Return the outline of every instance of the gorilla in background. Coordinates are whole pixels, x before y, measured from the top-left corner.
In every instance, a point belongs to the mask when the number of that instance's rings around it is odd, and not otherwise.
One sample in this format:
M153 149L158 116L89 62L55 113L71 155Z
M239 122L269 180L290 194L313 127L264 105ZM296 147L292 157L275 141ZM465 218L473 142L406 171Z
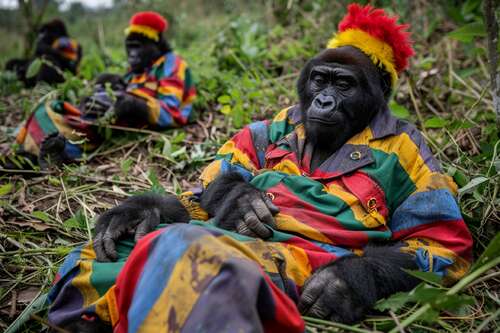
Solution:
M140 12L133 16L126 31L125 47L130 68L123 77L115 74L103 74L97 79L93 95L83 99L78 107L61 100L47 101L39 105L20 129L16 140L22 149L18 153L0 159L0 164L6 169L31 168L38 163L42 169L74 161L81 157L84 152L92 150L101 144L103 140L99 130L99 122L108 110L114 115L114 124L121 126L159 130L186 125L192 117L192 103L196 94L190 71L185 61L173 52L163 35L168 25L167 21L160 15L154 12ZM112 89L105 88L108 83Z
M405 26L397 25L396 18L387 16L383 10L352 4L327 48L308 62L302 70L297 86L300 103L278 113L272 120L258 122L247 126L221 147L215 160L202 172L203 190L186 193L178 197L147 194L130 197L120 205L103 213L96 223L94 242L72 252L63 265L50 295L49 321L72 331L78 325L92 331L105 324L115 332L164 331L205 332L305 332L301 314L346 323L354 323L364 318L376 301L399 291L408 291L417 285L418 280L404 271L410 269L433 272L450 284L465 274L470 264L472 239L455 200L456 185L441 169L415 126L391 116L387 104L392 88L413 53Z
M67 70L75 75L82 55L82 49L77 41L69 37L64 22L59 19L55 19L42 25L39 30L36 41L35 56L31 59L12 59L7 62L5 69L16 73L18 79L24 83L26 87L33 87L36 83L42 81L51 84L64 82L63 72ZM30 65L35 59L39 59L43 61L38 73L31 77L27 77L27 71Z

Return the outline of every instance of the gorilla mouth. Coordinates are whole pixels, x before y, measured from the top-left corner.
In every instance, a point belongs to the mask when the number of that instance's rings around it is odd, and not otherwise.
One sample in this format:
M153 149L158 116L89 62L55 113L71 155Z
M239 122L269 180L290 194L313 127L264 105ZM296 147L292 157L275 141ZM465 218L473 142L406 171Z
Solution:
M335 125L340 123L337 119L333 119L329 120L323 118L315 117L309 117L308 119L309 121L321 123L327 125Z

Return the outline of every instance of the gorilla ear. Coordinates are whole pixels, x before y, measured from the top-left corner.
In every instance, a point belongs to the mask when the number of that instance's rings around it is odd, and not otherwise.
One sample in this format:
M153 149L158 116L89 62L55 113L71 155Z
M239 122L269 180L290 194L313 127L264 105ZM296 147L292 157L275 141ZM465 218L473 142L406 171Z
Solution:
M384 98L387 102L388 101L391 95L392 91L391 81L391 77L390 73L382 69L378 68L379 69L378 71L380 75L380 86L383 92Z

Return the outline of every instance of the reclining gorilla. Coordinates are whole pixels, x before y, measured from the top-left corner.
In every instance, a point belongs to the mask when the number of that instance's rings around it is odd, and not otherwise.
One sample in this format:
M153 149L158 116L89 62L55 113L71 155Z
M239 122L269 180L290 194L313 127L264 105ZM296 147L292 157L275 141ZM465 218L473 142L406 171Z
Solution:
M55 19L42 25L38 32L36 43L35 54L33 59L12 59L7 62L5 69L16 72L18 79L24 83L26 87L33 87L36 83L42 81L51 84L64 82L64 77L62 73L67 70L75 75L82 56L82 51L81 47L76 40L69 38L65 24L59 19ZM44 60L38 72L32 77L27 77L27 71L30 65L36 59Z
M300 103L277 114L274 119L250 124L221 147L216 158L200 175L205 189L199 193L187 193L179 197L150 194L132 197L101 215L97 223L94 242L74 252L65 262L50 296L49 320L70 330L79 325L91 328L104 323L112 326L115 332L136 332L144 330L196 332L202 327L207 332L256 332L260 331L303 332L305 327L300 314L350 323L361 320L377 300L399 291L411 290L418 282L403 269L416 269L433 272L451 282L465 274L471 259L471 238L454 198L456 187L448 176L443 174L420 134L412 125L391 116L387 103L394 82L393 69L401 71L412 52L406 36L392 18L369 6L350 5L348 14L338 27L340 31L324 50L308 62L302 71L297 85ZM389 65L373 61L381 56L376 49L364 47L367 38L357 39L353 35L379 36L377 28L396 34L399 39L394 45L384 40L400 58L390 59ZM138 241L133 250L130 234ZM358 27L359 22L368 22L374 25Z
M114 111L116 125L138 128L148 127L152 129L162 129L186 125L192 116L192 103L196 94L189 69L185 61L173 52L162 33L167 27L167 21L155 12L140 12L133 16L126 31L125 45L130 69L123 77L111 74L102 74L96 81L93 94L83 99L78 108L63 100L47 101L39 105L21 128L16 140L21 147L20 151L3 161L4 168L9 169L22 167L29 168L38 163L43 168L73 161L81 157L83 152L95 149L104 139L99 128L99 122L108 110ZM112 93L106 88L106 84L110 84ZM19 154L26 158L18 159Z

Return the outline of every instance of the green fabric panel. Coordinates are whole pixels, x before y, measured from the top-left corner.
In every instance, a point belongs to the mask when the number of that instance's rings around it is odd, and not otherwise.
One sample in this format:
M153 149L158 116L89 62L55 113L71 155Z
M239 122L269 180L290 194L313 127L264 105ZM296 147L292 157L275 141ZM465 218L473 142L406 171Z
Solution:
M389 211L389 216L391 216L395 209L397 207L412 193L416 190L416 186L399 162L398 156L395 154L388 154L379 150L371 148L375 161L376 162L360 169L373 178L382 188L385 194L387 204Z
M269 128L269 136L270 142L274 143L293 131L295 127L294 125L289 124L288 119L283 120L285 121L274 121L270 123Z
M58 132L58 130L48 115L47 112L46 108L44 104L41 104L39 108L35 111L35 117L37 122L39 126L46 135Z

